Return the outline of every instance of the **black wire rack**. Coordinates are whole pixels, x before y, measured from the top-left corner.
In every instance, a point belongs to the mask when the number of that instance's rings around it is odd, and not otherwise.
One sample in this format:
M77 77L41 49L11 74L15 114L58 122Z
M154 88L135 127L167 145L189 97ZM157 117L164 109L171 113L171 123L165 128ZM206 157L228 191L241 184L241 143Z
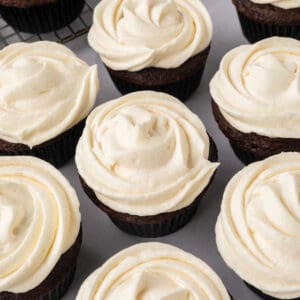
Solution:
M19 42L32 42L42 40L46 40L59 42L64 44L81 36L87 33L92 23L93 10L97 2L92 0L85 0L85 5L82 11L80 16L73 22L67 26L59 30L44 34L31 34L20 32L15 30L10 26L0 17L0 49L12 43Z

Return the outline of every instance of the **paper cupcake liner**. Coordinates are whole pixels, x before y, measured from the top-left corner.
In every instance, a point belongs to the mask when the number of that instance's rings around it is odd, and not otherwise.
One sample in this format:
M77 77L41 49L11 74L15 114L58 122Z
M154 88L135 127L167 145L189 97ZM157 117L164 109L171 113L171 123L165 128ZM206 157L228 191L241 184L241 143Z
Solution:
M75 276L76 266L70 270L68 274L65 278L61 283L61 284L51 291L46 295L42 297L41 296L41 300L57 300L61 299L62 296L65 295L70 286L73 281Z
M230 140L230 144L235 154L239 159L242 162L246 165L247 165L254 162L264 159L256 156L252 153L244 150L239 147L234 141Z
M36 293L31 293L31 292L23 294L7 293L0 293L0 299L3 300L31 300L35 299L42 300L57 300L61 299L62 296L65 295L70 286L73 281L75 275L76 267L75 265L74 267L70 269L62 282L49 292L43 296L42 292L37 290Z
M5 21L14 28L19 31L34 33L43 33L56 30L65 26L70 23L76 18L78 17L84 6L84 0L57 0L57 1L43 5L34 6L26 8L11 7L7 6L0 5L0 13Z
M261 291L254 287L248 283L244 281L244 282L248 288L260 297L261 299L266 300L282 300L284 299L276 298L272 297L265 294ZM300 300L300 296L299 298L294 298L289 300Z
M239 11L238 15L244 36L248 39L249 42L253 43L266 38L274 36L290 37L300 40L300 25L277 25L258 22L250 19L241 13Z
M42 144L35 146L31 149L27 146L22 144L15 144L4 142L5 144L4 146L0 141L0 155L28 155L35 156L49 162L55 166L60 167L63 165L74 156L77 143L82 133L85 123L85 119L73 127L57 137Z
M195 214L200 200L197 199L192 205L177 212L173 217L164 219L159 222L146 224L140 224L132 222L133 223L126 222L119 218L112 216L109 217L115 225L121 230L130 234L142 237L151 238L159 237L167 235L175 232L186 225L191 219Z
M187 224L195 214L200 201L205 194L211 183L213 181L214 175L213 175L210 181L202 193L188 206L177 211L150 216L136 216L118 212L104 205L97 197L95 193L87 184L84 179L80 177L81 184L85 192L94 203L97 206L106 213L115 225L123 231L133 235L150 238L164 236L172 233L178 230ZM210 151L209 160L214 162L217 161L217 149L214 142L210 137Z
M151 90L168 93L183 101L186 100L193 94L200 84L201 80L204 71L205 65L199 71L188 77L182 80L163 85L140 85L132 83L125 81L118 77L113 74L108 70L113 81L117 89L123 94L125 94L137 91L147 90Z

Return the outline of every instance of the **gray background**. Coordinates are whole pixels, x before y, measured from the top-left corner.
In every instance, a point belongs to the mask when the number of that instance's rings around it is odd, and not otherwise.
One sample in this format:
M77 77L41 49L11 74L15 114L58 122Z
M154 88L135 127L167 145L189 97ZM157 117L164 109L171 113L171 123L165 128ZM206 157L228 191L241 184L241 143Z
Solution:
M217 251L215 240L214 227L219 210L223 192L226 184L235 173L243 167L232 151L227 140L219 130L211 112L209 90L209 82L218 67L220 60L227 51L246 42L242 35L235 10L230 0L203 0L210 13L214 24L214 33L211 51L200 87L192 97L185 104L202 119L208 131L214 139L218 148L221 165L213 182L208 192L200 205L196 215L184 228L175 233L168 236L156 239L146 239L128 235L114 226L104 213L89 200L82 190L78 178L75 165L73 161L61 169L64 174L75 188L81 203L82 220L84 237L75 280L64 299L70 300L75 298L81 284L88 275L103 264L106 260L119 251L136 243L155 240L175 245L195 255L208 263L219 275L235 300L255 300L260 299L251 292L235 274L229 269L225 265ZM98 64L101 86L97 104L120 96L109 77L104 67L93 50L89 48L85 36L67 44L80 58L91 64Z

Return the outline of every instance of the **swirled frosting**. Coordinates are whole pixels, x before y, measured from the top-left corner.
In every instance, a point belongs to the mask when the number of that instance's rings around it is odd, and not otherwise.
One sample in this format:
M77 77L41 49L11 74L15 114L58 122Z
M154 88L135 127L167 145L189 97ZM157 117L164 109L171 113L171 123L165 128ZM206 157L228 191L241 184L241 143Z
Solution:
M79 173L91 189L93 189L101 202L116 211L140 216L151 215L178 210L191 204L195 199L205 188L209 182L218 164L208 161L210 147L209 138L200 119L178 100L167 94L147 91L129 94L120 98L106 103L96 108L87 119L86 125L77 147L75 160Z
M283 9L290 9L299 8L300 6L300 0L249 0L253 2L253 3L262 4L270 4L274 6L276 6Z
M49 164L37 158L31 157L12 157L0 157L0 276L0 292L24 293L37 287L51 272L63 253L67 251L75 241L79 232L80 222L79 203L75 191L59 171Z
M141 243L126 249L120 252L107 261L104 265L89 276L82 286L77 296L76 300L112 300L119 299L142 300L175 300L229 300L230 298L222 282L212 269L204 262L192 255L182 250L170 245L159 243Z
M300 264L300 153L284 153L269 158L261 162L251 164L235 175L226 188L223 199L221 211L216 226L216 233L218 249L226 263L243 279L264 292L266 294L279 299L294 299L300 297L300 280L299 276Z
M148 67L175 68L179 66L193 56L199 53L209 46L212 36L212 23L209 15L201 0L102 0L95 9L94 13L93 24L88 36L88 40L91 47L100 54L101 58L106 65L115 70L122 70L137 71Z
M98 78L96 66L90 67L82 61L70 50L64 46L53 42L16 43L9 46L0 51L0 139L13 143L21 143L33 147L59 135L72 127L85 118L94 105L98 91Z
M222 59L219 70L213 78L210 84L210 88L211 94L214 100L218 105L225 119L234 127L240 131L246 133L254 132L261 135L271 137L294 138L300 138L300 42L295 39L274 37L259 42L253 45L246 45L233 49Z

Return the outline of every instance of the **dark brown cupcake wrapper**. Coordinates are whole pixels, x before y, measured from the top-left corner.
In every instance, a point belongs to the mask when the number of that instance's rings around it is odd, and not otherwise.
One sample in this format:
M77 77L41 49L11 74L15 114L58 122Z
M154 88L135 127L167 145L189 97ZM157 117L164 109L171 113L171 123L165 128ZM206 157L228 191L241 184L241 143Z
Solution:
M67 291L73 281L76 269L76 263L79 253L82 241L82 230L81 228L76 240L69 250L63 254L56 265L52 271L48 276L40 285L33 289L27 292L23 293L0 292L0 300L59 300Z
M10 143L6 141L0 140L0 155L10 155L14 156L19 155L28 155L35 156L42 159L47 161L57 167L59 167L63 165L70 159L74 156L77 142L81 135L85 124L85 119L73 127L57 137L39 145L35 146L30 149L27 145Z
M132 223L125 222L115 217L110 217L113 223L121 230L130 234L142 237L151 238L159 237L167 235L175 232L186 225L191 219L195 215L198 205L200 201L195 201L193 204L185 209L183 209L171 218L169 219L165 219L159 222L155 223L144 224Z
M230 144L232 148L232 149L237 157L238 157L240 161L246 165L264 159L262 158L257 156L250 152L244 150L239 147L234 141L230 140Z
M179 99L183 101L186 100L193 94L200 84L201 80L204 71L205 65L199 71L188 77L178 81L172 83L161 85L140 85L128 82L121 79L116 76L108 69L111 77L117 89L123 94L125 94L137 91L147 90L151 90L168 93Z
M107 69L116 87L123 95L131 92L143 90L153 90L167 93L172 95L183 101L190 97L200 84L210 50L210 46L209 46L198 54L190 58L179 67L171 69L167 69L152 67L146 68L136 72L124 71L119 71L113 70L106 66Z
M78 17L84 6L84 0L57 0L57 1L42 5L39 5L26 8L12 7L8 6L0 5L0 13L5 21L14 28L19 31L34 33L43 33L56 30L65 26L72 22L72 21Z
M260 297L261 299L266 300L282 300L284 299L276 298L272 297L265 294L261 291L248 283L244 281L244 282L248 288ZM300 296L299 298L289 299L292 300L300 300Z
M265 159L273 155L279 154L282 152L300 152L300 139L290 138L280 138L264 136L257 134L253 132L249 133L245 133L241 132L232 126L225 118L217 105L212 98L212 108L215 119L220 129L228 139L235 153L238 157L243 163L248 164L256 161Z
M106 206L98 199L95 193L87 184L84 179L80 177L81 184L85 192L94 203L97 206L104 211L118 228L130 234L150 238L164 236L172 233L178 230L188 223L195 213L201 199L207 190L214 177L213 176L205 189L189 206L173 212L160 214L152 216L138 216L117 212ZM214 141L210 138L210 150L209 161L217 161L217 149Z
M251 19L239 12L238 11L238 16L244 36L248 39L249 42L254 43L263 39L274 36L289 37L294 38L300 40L300 25L282 25L262 23Z

